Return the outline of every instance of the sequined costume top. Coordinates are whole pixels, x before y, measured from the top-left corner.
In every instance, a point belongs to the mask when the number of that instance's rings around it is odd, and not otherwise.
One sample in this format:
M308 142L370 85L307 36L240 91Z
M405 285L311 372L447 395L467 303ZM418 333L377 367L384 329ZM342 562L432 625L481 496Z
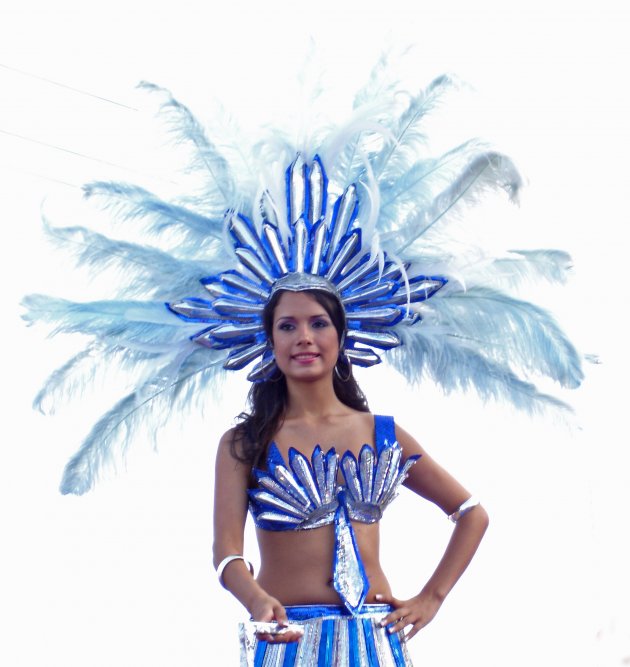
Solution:
M250 509L257 527L262 529L276 531L313 529L333 523L335 527L335 551L333 571L333 585L348 609L355 614L360 610L369 589L369 584L356 542L351 522L374 523L379 521L384 510L395 497L410 468L420 456L413 456L402 462L402 450L395 437L394 419L388 416L375 416L374 448L367 444L363 446L357 459L352 452L346 451L340 459L334 447L324 453L319 444L314 450L310 460L294 448L290 448L288 466L275 443L270 445L265 470L254 469L253 473L259 488L249 489ZM339 483L338 476L340 467L344 483Z

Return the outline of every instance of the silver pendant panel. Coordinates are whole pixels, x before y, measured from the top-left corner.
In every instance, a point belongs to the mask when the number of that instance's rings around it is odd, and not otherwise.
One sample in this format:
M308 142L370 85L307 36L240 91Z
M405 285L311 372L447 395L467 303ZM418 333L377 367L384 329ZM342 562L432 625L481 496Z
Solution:
M356 305L370 302L383 297L389 296L395 288L395 283L389 282L383 282L365 290L359 290L352 292L348 295L343 297L342 301L345 306L352 305Z
M227 370L239 370L264 353L268 346L266 342L263 342L253 346L250 345L232 350L223 365Z
M326 278L332 281L336 277L348 260L356 254L360 248L361 237L361 233L358 229L350 235L345 241L326 273Z
M306 166L300 154L297 154L296 158L287 171L288 189L289 198L288 207L289 224L293 226L304 213L306 189L305 186L305 174Z
M274 277L270 272L268 268L264 265L259 256L249 249L247 248L236 248L235 253L243 265L253 273L257 277L264 282L270 285L274 282Z
M351 184L345 190L341 197L337 200L333 214L333 220L331 224L331 235L328 248L327 257L327 261L330 263L336 250L340 243L343 236L347 234L351 223L355 219L358 208L358 203L355 184Z
M369 331L353 329L346 330L346 339L371 346L375 346L381 349L390 349L400 344L400 338L395 332L379 331Z

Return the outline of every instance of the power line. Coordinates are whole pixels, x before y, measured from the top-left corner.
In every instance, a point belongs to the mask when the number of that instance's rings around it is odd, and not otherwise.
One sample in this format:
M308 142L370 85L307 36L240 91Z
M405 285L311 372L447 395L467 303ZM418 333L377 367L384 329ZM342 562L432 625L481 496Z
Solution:
M50 148L70 154L86 159L104 164L128 171L137 171L137 170L112 162L98 158L93 157L73 150L22 135L5 130L0 128L0 133L9 136L25 141L37 144L45 147Z
M81 190L82 188L80 185L48 176L43 174L31 171L18 168L14 168L12 169L28 176L48 181L70 187L76 189Z
M139 109L117 101L65 84L49 79L45 77L0 63L0 67L20 74L29 77L40 80L45 82L74 92L83 95L106 102L110 103L114 105L134 111L139 111Z

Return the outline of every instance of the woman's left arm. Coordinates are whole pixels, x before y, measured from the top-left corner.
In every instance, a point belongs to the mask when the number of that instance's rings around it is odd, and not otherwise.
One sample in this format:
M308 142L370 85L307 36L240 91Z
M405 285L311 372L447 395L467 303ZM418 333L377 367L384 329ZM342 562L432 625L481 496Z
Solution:
M409 600L400 600L383 596L377 596L379 600L392 604L396 608L383 619L383 625L388 625L389 632L396 632L410 626L405 639L410 639L433 619L444 600L471 561L489 524L487 513L479 504L462 516L456 523L452 536L440 561L432 575L418 594ZM421 454L421 458L411 469L405 485L416 493L439 506L447 516L453 514L471 495L466 489L432 459L409 434L397 426L396 435L406 457L416 454Z

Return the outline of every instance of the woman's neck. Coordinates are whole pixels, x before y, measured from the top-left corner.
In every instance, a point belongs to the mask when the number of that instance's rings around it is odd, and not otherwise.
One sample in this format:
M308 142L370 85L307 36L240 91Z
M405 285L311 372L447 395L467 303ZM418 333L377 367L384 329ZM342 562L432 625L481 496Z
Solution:
M319 418L339 412L340 408L347 408L336 396L331 379L322 379L322 381L310 382L296 382L288 380L287 385L288 400L285 418L289 419L302 418Z

